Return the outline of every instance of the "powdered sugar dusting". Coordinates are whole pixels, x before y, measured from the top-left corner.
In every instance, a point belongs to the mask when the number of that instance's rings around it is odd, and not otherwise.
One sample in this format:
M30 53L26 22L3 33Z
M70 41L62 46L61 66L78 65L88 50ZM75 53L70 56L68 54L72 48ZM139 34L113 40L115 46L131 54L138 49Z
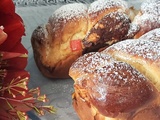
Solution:
M130 90L133 86L137 86L142 83L142 82L147 80L145 77L136 70L129 65L125 63L117 61L111 61L103 67L99 68L94 71L95 72L90 74L94 74L92 78L91 76L88 83L93 82L90 87L90 84L88 84L88 89L91 89L92 92L90 93L93 98L99 101L107 102L107 96L111 94L115 94L115 90L116 91L118 92L118 88L119 90L123 88ZM93 85L94 83L94 87Z
M129 18L126 14L119 12L113 12L107 15L111 17L109 18L113 18L118 21L124 20L122 21L128 21L125 23L129 23L130 22ZM115 25L115 27L116 27L116 26Z
M86 14L87 10L87 6L85 4L79 3L72 3L74 4L70 4L64 5L55 11L53 15L51 16L54 17L57 19L68 19L66 20L73 19L75 17L82 17Z
M64 28L66 24L69 20L71 21L75 21L80 19L78 18L87 18L87 11L88 9L86 5L81 3L73 3L71 4L72 3L68 4L62 6L53 13L50 17L48 22L50 23L53 29L51 30L54 32L58 30L63 31L63 26ZM57 37L59 33L62 33L60 32L56 32L55 37ZM75 23L76 25L76 22Z
M158 28L156 27L160 26L160 17L156 15L152 14L146 14L148 13L144 14L143 13L140 17L139 15L135 16L134 21L133 19L133 24L139 24L142 26L142 30L144 26L144 28L148 27L146 28L150 27L150 29L153 28Z
M153 40L160 41L160 28L159 28L152 30L141 36L140 39L146 39Z
M133 37L138 30L140 30L140 27L136 24L132 24L131 22L130 26L130 30L129 28L127 36L129 38L133 38Z
M91 52L89 53L84 55L78 58L75 62L76 63L73 63L70 69L70 72L71 70L73 74L77 74L79 75L75 81L76 81L75 84L77 84L82 85L84 80L87 79L89 79L88 75L89 71L91 73L93 73L94 70L98 68L100 68L104 66L110 61L112 60L111 56L110 56L106 54L101 54L97 52Z
M126 10L124 9L128 8L128 6L127 2L126 2L122 0L98 0L94 2L90 5L88 12L90 14L94 13L98 11L104 11L102 10L107 9L115 7L122 7L120 8Z
M140 33L141 31L143 35L145 33L156 28L159 28L160 26L160 1L158 0L148 0L144 2L143 2L141 6L141 9L138 15L136 15L133 21L134 24L136 24L140 25L141 28Z
M93 52L86 54L83 56L77 59L77 60L71 67L71 69L78 68L79 68L80 71L88 72L92 72L96 69L100 67L100 68L104 66L108 63L108 61L112 60L111 56L110 56L106 54L101 54L97 52Z
M160 15L160 1L158 0L148 0L144 2L143 2L141 6L141 9L142 13L154 14L155 15Z
M90 53L86 54L78 59L71 67L72 71L74 71L74 69L78 69L81 75L77 77L75 84L77 84L82 87L83 87L88 90L91 97L96 100L106 102L107 96L111 94L115 94L115 92L114 90L118 91L118 90L123 88L129 90L132 86L139 88L138 86L142 83L147 80L142 74L128 64L123 62L116 61L110 56L109 55L97 52L96 53L94 52L95 53ZM85 87L83 84L85 81ZM130 94L132 93L127 93Z
M115 50L114 49L118 51L122 51L130 54L133 55L141 57L145 59L147 59L151 61L160 61L160 42L158 41L149 40L141 39L137 40L131 39L132 40L128 40L122 41L113 45L105 50L104 52L107 52L107 50L111 49Z

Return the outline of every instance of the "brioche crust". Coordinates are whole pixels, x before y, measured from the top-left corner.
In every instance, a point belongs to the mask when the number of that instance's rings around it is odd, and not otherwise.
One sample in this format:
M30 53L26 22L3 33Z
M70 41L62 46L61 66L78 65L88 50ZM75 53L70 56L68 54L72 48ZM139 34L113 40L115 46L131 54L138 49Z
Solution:
M129 9L128 6L127 2L126 2L123 0L99 0L101 1L97 0L90 4L89 9L88 7L88 11L89 19L88 17L89 23L89 28L88 26L89 30L88 28L89 31L97 22L98 21L104 17L106 15L110 13L118 11L120 12L124 12L124 13Z
M105 15L100 17L102 18L88 24L92 27L83 41L84 47L86 51L83 51L84 55L78 58L72 65L69 71L69 75L71 76L74 81L74 87L75 91L73 94L73 104L74 108L78 115L81 120L138 120L143 120L150 119L159 120L160 118L159 114L160 108L160 84L159 80L160 76L160 53L159 30L160 26L159 21L159 0L148 0L142 4L140 12L137 15L133 20L132 24L129 25L129 28L125 34L125 39L127 40L121 41L113 44L108 45L106 49L101 49L100 52L90 52L106 46L103 44L106 42L104 36L109 38L113 38L116 36L108 37L114 33L123 35L120 31L111 33L108 32L106 26L109 26L108 29L113 28L106 24L107 22L111 23L116 19L105 19L111 14L113 14L117 12L108 13ZM137 39L126 39L128 37L132 38L133 36ZM102 33L103 27L105 32ZM97 13L101 15L99 10ZM124 15L124 12L119 12ZM89 17L94 18L94 15ZM103 42L100 40L102 38ZM87 113L85 110L86 107ZM94 46L96 46L94 50Z
M149 118L153 118L157 120L160 118L157 114L160 108L160 93L159 95L160 87L159 77L160 65L160 42L152 40L146 39L139 39L137 40L133 39L129 39L124 41L119 42L111 46L100 52L96 52L88 53L77 59L72 65L70 69L69 74L75 82L74 81L75 97L73 98L74 103L73 105L79 116L84 120L88 117L95 118L96 115L101 116L101 118L96 118L96 120L107 120L111 119L126 120L126 119L133 120L141 120L143 116L145 119ZM85 107L90 110L87 116L81 109L85 106Z
M135 24L139 26L140 26L140 31L133 37L136 39L143 35L144 34L154 29L159 28L160 28L160 17L159 13L160 7L160 1L156 0L148 0L144 2L143 2L141 6L141 8L138 14L134 17L133 24Z
M31 39L35 62L44 76L51 78L67 78L71 77L74 81L74 92L72 96L73 102L73 106L78 115L81 120L144 120L148 119L159 120L160 118L159 111L160 113L160 84L159 80L160 76L160 35L159 33L160 29L159 10L160 2L157 0L148 0L143 3L139 12L135 11L133 7L129 8L126 2L122 0L97 0L89 5L89 7L81 3L75 3L62 6L53 13L46 24L39 26L34 30ZM73 40L81 40L82 50L72 51L69 43Z
M159 112L160 108L160 100L159 102L160 96L158 97L149 104L145 106L146 107L140 109L134 113L122 114L124 115L120 117L122 118L115 118L107 117L103 115L93 106L89 100L87 94L89 93L86 93L87 91L75 85L74 88L75 88L75 92L72 95L73 102L73 106L78 115L80 119L81 120L126 120L128 117L128 120L159 120L160 118Z
M141 39L146 39L153 40L160 41L160 28L155 28L157 29L154 29L146 33L139 38Z
M113 45L114 46L111 46L105 50L103 52L107 53L111 55L116 59L122 61L124 61L133 66L148 78L149 78L154 85L155 85L158 90L160 90L160 84L159 80L160 76L160 42L158 41L149 40L145 40L141 39L137 40L131 39L133 40L126 40Z
M82 50L76 51L72 51L70 47L70 41L73 40L81 40L85 37L87 30L87 6L84 4L78 3L75 3L71 4L65 5L56 10L49 19L47 24L46 24L35 29L33 33L31 38L34 55L35 60L38 67L43 74L45 76L51 78L69 78L68 72L71 65L78 57L82 55Z
M86 45L82 43L82 50L74 51L70 48L70 42L73 40L83 40L86 36L87 32L89 34L91 27L92 26L96 24L103 24L106 28L108 24L103 23L104 21L110 19L108 18L114 17L110 21L115 20L115 21L111 27L110 25L110 29L113 29L113 26L117 26L117 28L110 32L117 32L123 33L117 37L113 36L116 39L112 40L112 39L107 41L101 42L100 47L98 44L98 48L103 46L107 46L107 44L102 45L103 43L108 42L108 44L112 44L120 39L124 38L125 34L127 34L129 30L130 26L129 18L125 15L124 14L128 10L128 6L126 2L122 0L105 0L101 1L96 1L90 4L89 8L85 4L79 3L75 3L64 5L62 6L53 13L49 18L48 23L38 27L34 30L31 38L33 50L35 61L38 67L44 76L52 78L67 78L69 77L68 72L70 66L76 59L82 55L83 49L85 49ZM100 36L104 33L102 29L100 29L101 34L97 34ZM117 11L116 15L110 16L115 13L113 11ZM107 15L109 16L107 17L103 17ZM89 47L93 48L95 47L91 46ZM118 17L118 20L115 18L116 17ZM104 41L102 40L96 40L99 41ZM123 21L119 23L118 24L119 21ZM95 29L96 25L95 27L92 29ZM100 39L104 39L106 38L102 38ZM103 3L104 1L104 4L100 4ZM107 35L111 33L106 34ZM120 16L122 15L123 17ZM100 20L99 22L97 21ZM93 51L95 50L90 50Z
M69 74L73 78L75 82L74 86L78 86L81 88L83 88L87 95L89 99L89 103L93 105L100 113L101 114L108 117L124 119L122 118L127 115L131 112L133 112L137 110L141 107L154 99L157 93L156 91L150 83L148 79L146 78L135 69L128 64L123 62L117 61L115 60L110 56L109 55L96 52L97 53L89 53L77 59L75 63L71 66ZM77 88L74 87L76 92Z
M108 14L105 16L95 24L87 34L85 38L84 37L83 42L84 48L83 53L87 53L92 51L98 51L100 48L107 47L113 44L122 40L126 39L131 25L131 22L129 18L125 13L119 12L113 12L109 14ZM134 36L130 36L131 38Z

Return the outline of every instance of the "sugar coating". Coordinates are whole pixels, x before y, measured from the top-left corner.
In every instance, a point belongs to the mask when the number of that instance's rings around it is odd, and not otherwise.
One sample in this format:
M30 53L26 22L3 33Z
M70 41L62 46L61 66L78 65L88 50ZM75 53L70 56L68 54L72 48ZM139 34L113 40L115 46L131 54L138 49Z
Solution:
M150 31L140 37L140 39L146 39L153 40L160 41L160 28L156 28L156 29Z
M103 67L110 61L114 59L110 58L112 57L106 54L101 54L97 52L91 52L89 53L84 55L78 58L75 62L76 63L73 63L70 69L73 73L74 74L79 74L79 78L78 76L76 80L75 79L76 83L77 84L81 85L83 83L84 79L91 79L88 76L89 71L91 74L95 69Z
M144 2L143 2L141 6L141 9L142 13L146 13L151 14L160 15L160 1L158 0L148 0Z
M109 14L108 15L110 18L114 18L116 20L120 20L127 21L127 23L130 22L129 17L125 14L121 12L113 12ZM107 22L107 21L106 20L106 22ZM106 15L106 16L107 16L107 15Z
M153 29L156 28L160 27L160 1L158 0L148 0L144 2L143 2L141 6L141 9L138 15L136 15L133 21L134 24L138 24L142 27L141 29L143 32L143 28L144 30L146 29L148 31Z
M55 17L57 19L64 19L69 20L75 17L78 18L76 17L81 17L85 16L86 13L88 8L87 7L85 4L79 3L74 3L70 4L64 5L58 9L53 13L52 17Z
M107 61L111 61L112 60L111 56L110 56L106 54L101 54L97 52L93 52L86 54L79 58L77 60L71 67L71 69L73 68L77 68L81 70L79 71L90 72L91 72L100 67L106 66L105 65L109 62Z
M59 33L61 33L63 30L63 28L69 20L74 21L79 20L79 18L87 18L87 11L88 9L86 5L81 3L74 3L70 4L67 4L62 6L53 13L50 17L48 21L49 25L50 23L53 29L51 30L54 32L58 30L62 31L60 32L56 32L55 37L57 37ZM76 22L75 23L76 25Z
M106 101L106 97L108 94L108 93L113 86L114 89L123 88L123 87L126 89L131 89L131 87L141 84L142 82L147 80L146 78L135 69L130 66L129 64L122 62L116 61L110 56L109 55L97 52L95 53L90 53L86 54L78 59L72 66L71 68L74 72L74 68L78 69L79 73L80 71L81 76L76 79L76 83L74 84L79 84L79 85L84 87L83 84L84 81L87 81L87 86L86 84L85 89L89 89L89 91L93 91L89 94L93 97L99 101Z
M128 6L127 2L126 2L122 0L98 0L94 2L93 2L90 6L88 10L89 15L90 14L94 13L98 11L103 11L103 10L115 7L119 7L125 10L125 9L129 7Z
M145 29L146 27L151 29L151 28L155 27L153 28L157 28L159 26L160 22L160 17L156 15L152 14L145 13L143 14L139 16L140 15L135 16L133 23L134 24L139 24L142 26L142 30L144 26Z
M128 40L122 41L111 46L103 52L107 51L105 52L107 52L108 49L112 49L117 51L121 51L129 54L132 55L138 56L144 58L142 59L147 59L151 61L160 61L160 42L158 41L143 39L136 40L132 39Z
M136 24L130 24L130 29L128 31L128 35L127 33L128 38L132 38L139 29L140 31L140 27Z
M92 74L94 74L94 77L89 79L90 80L92 80L94 84L94 86L89 86L88 84L89 89L92 89L92 93L89 94L93 97L93 98L98 100L99 101L107 101L106 96L108 96L110 94L115 94L116 91L119 92L123 89L126 91L130 92L130 88L131 90L133 86L138 88L138 84L139 85L147 80L142 74L135 69L133 68L129 65L123 62L116 61L112 61L105 66L101 68L95 70ZM128 93L131 94L133 93ZM97 95L98 93L98 97Z

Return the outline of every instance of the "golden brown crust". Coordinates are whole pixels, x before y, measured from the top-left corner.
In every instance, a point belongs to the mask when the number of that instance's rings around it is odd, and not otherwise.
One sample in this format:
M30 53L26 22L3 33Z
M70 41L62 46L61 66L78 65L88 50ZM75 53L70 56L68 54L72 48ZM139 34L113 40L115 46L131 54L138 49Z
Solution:
M83 108L83 105L89 109L88 114L93 118L97 115L101 115L102 119L106 120L111 118L115 119L126 120L126 119L133 120L141 120L143 115L145 115L144 119L149 118L153 118L158 120L159 116L155 113L159 112L159 108L160 104L159 99L160 84L159 80L160 76L159 70L160 66L160 42L158 41L138 39L140 40L129 39L115 44L109 47L100 53L96 52L86 54L76 60L74 64L71 67L69 72L74 81L75 94L79 93L75 96L74 103L75 108L78 113L80 117L90 117L84 113L78 108ZM97 118L96 120L101 120Z
M68 71L73 61L75 61L82 54L82 50L76 51L72 51L70 47L70 41L73 40L82 40L86 34L87 30L87 6L83 4L79 3L73 3L75 4L71 4L65 5L56 10L49 19L48 23L46 24L42 27L38 27L33 33L31 38L34 55L35 60L38 67L43 74L44 76L52 78L69 78Z
M151 120L159 120L160 118L159 111L160 113L160 106L158 105L156 106L152 106L143 110L139 112L135 115L133 116L135 117L129 119L136 120L148 120L146 119Z
M160 28L155 28L157 29L154 29L146 33L139 38L141 39L146 39L153 40L160 41Z
M102 52L112 55L115 59L122 61L124 61L133 66L148 78L149 78L152 83L154 83L154 84L159 91L160 89L160 83L158 82L160 77L160 42L158 41L141 39L137 40L131 39L132 40L128 40L122 41L111 46Z
M140 31L136 34L134 38L136 39L143 35L144 34L152 30L160 27L159 11L160 7L160 1L156 0L148 0L144 2L143 2L141 6L141 8L139 12L135 17L133 21L133 23L140 26Z
M88 53L81 57L83 51L72 52L69 46L70 40L82 39L85 37L83 43L85 49L83 53L87 48L94 47L89 44L99 45L98 48L107 47L116 42L128 38L132 38L138 30L137 25L141 28L139 32L135 37L136 38L158 26L160 27L158 22L157 13L153 13L153 11L148 11L147 7L141 10L133 22L139 24L132 25L129 17L126 16L127 6L125 2L120 0L114 3L113 0L99 0L90 5L87 16L87 8L82 5L82 11L75 11L76 14L67 13L64 7L57 10L49 19L48 23L44 26L40 26L33 32L31 41L32 43L35 61L38 67L44 76L54 78L67 78L71 76L75 82L74 87L75 91L73 95L73 106L78 115L81 120L127 120L125 119L134 120L140 120L148 118L158 120L160 116L155 114L159 113L160 107L159 99L159 95L160 85L159 80L160 76L160 57L159 37L154 37L155 33L151 33L153 38L147 36L141 36L141 40L127 40L114 45L99 53ZM144 19L144 17L148 16L155 19ZM140 17L144 24L139 23ZM68 10L73 12L70 5ZM143 40L147 38L150 42ZM152 39L159 39L156 41L150 40ZM108 42L108 46L104 43ZM151 26L147 27L149 23ZM95 6L101 6L98 8ZM118 10L120 12L114 12ZM88 31L86 38L85 36Z
M43 74L48 77L55 78L69 78L68 71L70 66L78 57L82 55L82 50L77 51L73 52L70 47L70 41L80 39L80 40L84 39L83 42L83 49L84 47L83 53L101 50L107 47L116 42L123 40L127 38L132 38L138 31L140 26L141 30L142 30L142 26L136 24L131 24L130 18L125 14L129 14L128 11L132 11L135 12L133 8L129 9L127 3L122 0L103 0L99 1L96 1L91 4L88 9L86 5L79 3L65 5L55 11L49 19L48 23L36 29L32 35L32 44L34 55L35 60L38 67ZM149 11L148 10L149 7L142 7L145 9L140 13L145 13L153 15L157 15L157 12ZM134 17L135 13L131 16ZM157 5L155 9L158 9ZM158 25L154 23L156 27ZM137 35L142 32L140 31ZM136 22L136 17L135 20Z
M128 38L128 32L130 28L131 24L131 22L129 18L125 13L121 12L113 12L111 13L110 13L105 16L94 25L88 33L83 41L84 48L83 53L87 53L93 51L98 51L100 48L107 47L115 43L125 39ZM134 36L129 36L130 38Z
M104 0L98 1L98 0L92 3L91 3L88 9L88 31L86 36L84 40L83 41L83 48L84 46L83 54L86 53L100 50L105 48L119 41L123 40L127 38L133 38L135 34L139 31L139 26L137 25L133 25L132 26L131 21L134 17L136 13L136 11L133 7L129 8L127 2L123 0Z
M149 102L152 101L155 96L154 92L156 91L147 79L136 70L134 68L127 64L122 62L116 61L111 57L106 54L96 53L89 53L81 57L71 66L70 71L70 76L74 79L75 83L75 86L79 86L79 87L84 89L89 99L88 102L97 109L99 113L107 117L111 117L122 118L128 113L133 112ZM77 90L77 88L74 89Z
M73 106L78 115L80 119L81 120L105 120L106 117L99 113L97 109L89 102L89 96L87 96L88 94L86 90L81 88L80 87L75 85L75 87L74 85L75 91L72 96L73 102ZM115 120L114 118L113 120Z
M159 1L155 0L150 1L149 0L142 5L141 10L137 16L133 19L133 24L129 26L130 28L127 32L127 36L131 38L135 35L137 26L141 29L136 35L135 38L142 36L141 38L136 40L132 39L117 43L111 46L100 53L94 52L85 54L81 57L76 60L72 65L70 69L69 74L75 82L74 85L75 93L74 91L73 104L74 108L79 116L81 120L111 120L109 119L117 120L140 120L153 119L158 120L160 117L158 114L160 109L160 99L159 94L160 88L160 84L159 80L160 76L160 51L159 32L155 31L149 33L143 36L142 35L158 27L159 29ZM103 18L111 13L104 14L99 11L95 14L101 14L95 19L94 13L89 16L90 17L89 26L92 26L93 28L89 27L89 32L83 42L85 47L92 47L93 44L96 45L101 37L103 37L104 33L97 32L110 25L105 26L102 22L107 21L112 22L107 19ZM86 107L87 112L84 112ZM100 9L103 11L104 9ZM105 32L105 34L109 32Z
M100 1L96 1L94 2L87 8L87 6L81 3L77 3L64 5L55 11L50 17L48 21L49 22L42 26L37 28L33 33L31 38L34 55L35 60L38 67L43 74L44 76L52 78L67 78L69 77L68 72L70 66L73 62L75 60L80 56L82 55L82 50L76 51L73 52L70 47L70 41L75 40L83 40L87 33L95 23L100 24L105 21L109 19L109 17L105 18L104 16L108 14L110 14L115 11L120 11L118 12L124 16L121 20L121 15L119 15L120 20L117 20L113 17L111 21L114 20L118 23L113 23L113 25L111 26L116 26L120 25L117 29L113 29L113 27L109 26L111 27L109 28L114 30L110 32L112 32L116 33L119 29L121 31L122 35L121 35L115 39L110 41L109 37L107 42L112 44L120 39L124 38L125 35L130 27L129 17L126 21L126 17L127 16L123 14L128 10L128 6L126 2L122 0L104 0ZM108 24L104 24L103 23L104 27L108 27ZM104 33L102 29L101 32L100 36ZM101 45L107 41L104 41L99 47L103 47ZM119 21L124 21L119 23L118 24ZM85 48L86 46L87 45L82 46ZM106 48L106 44L102 45L105 46ZM107 35L111 33L106 32L108 33ZM116 37L114 36L109 36L112 37ZM134 34L133 32L132 37ZM89 47L93 48L92 46ZM96 22L99 21L98 23Z
M97 22L98 21L104 17L106 15L110 13L118 11L121 12L126 12L128 10L128 6L127 2L126 2L123 0L100 0L102 1L96 0L98 1L93 1L95 2L91 3L88 9L88 15L89 25L88 30L90 30Z
M160 98L158 98L152 102L146 107L141 109L134 113L134 112L124 115L123 118L115 118L107 117L103 115L86 99L86 91L82 89L75 87L75 93L73 93L73 106L78 115L80 119L81 120L159 120L160 118L159 111L160 113L160 105L159 100Z

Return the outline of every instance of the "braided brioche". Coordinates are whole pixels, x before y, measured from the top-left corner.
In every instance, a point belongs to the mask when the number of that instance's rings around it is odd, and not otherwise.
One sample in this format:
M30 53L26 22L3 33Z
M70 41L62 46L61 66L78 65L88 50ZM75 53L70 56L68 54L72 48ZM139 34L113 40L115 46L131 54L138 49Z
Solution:
M160 76L160 31L159 26L154 27L152 21L147 25L151 28L147 30L139 25L140 27L141 34L138 35L139 39L130 39L119 42L107 48L99 53L88 53L76 60L71 67L69 73L74 81L74 87L75 91L72 96L74 108L78 115L81 120L159 120L160 118L159 111L160 113L160 97L159 93L160 89L160 84L159 80ZM146 11L152 9L145 7ZM152 1L155 2L160 2L158 1ZM159 9L155 8L156 9L159 11ZM144 33L144 29L146 30Z
M134 11L133 7L129 8L126 1L120 0L97 0L89 5L89 8L85 4L79 3L68 4L61 7L54 12L50 17L47 23L36 28L33 32L31 39L35 61L39 69L44 76L52 78L66 78L71 77L74 81L74 88L75 90L72 96L73 102L73 106L78 115L81 120L153 120L159 120L160 118L159 111L160 113L160 97L159 93L160 89L160 84L159 80L160 76L160 42L159 5L159 0L148 0L142 4L141 8L136 17L134 17L137 11Z
M70 48L70 41L73 40L79 40L83 39L86 34L87 30L87 7L85 4L77 3L73 3L75 4L71 4L65 5L55 11L49 19L48 23L42 26L37 27L34 31L33 31L31 40L33 49L34 55L35 60L38 67L44 76L54 78L67 78L69 77L68 73L69 67L72 65L70 64L81 55L82 50L72 51Z
M75 82L74 85L75 92L73 96L73 105L79 116L81 120L99 120L140 120L150 118L157 118L153 120L157 120L160 119L160 116L156 114L160 108L160 97L159 93L160 89L160 84L159 80L160 76L160 42L158 41L140 39L136 40L132 39L130 39L123 41L119 42L107 48L101 52L91 53L86 54L75 61L71 67L69 73ZM85 106L88 110L88 114L85 114L85 111L80 111L85 108L82 107Z
M35 61L39 69L44 76L51 78L68 78L70 77L68 73L70 67L75 60L81 56L86 53L91 52L101 51L106 48L113 44L126 39L138 38L147 32L155 28L159 27L159 1L155 0L150 3L149 1L143 3L141 9L136 16L137 11L133 7L129 8L127 2L123 0L98 0L88 5L88 6L84 4L80 3L75 3L64 5L59 8L55 11L53 13L49 18L47 23L43 25L39 26L33 31L32 35L31 40L34 56ZM152 17L149 18L155 18L151 21L150 19L140 20L146 18L144 17L148 15Z
M90 30L100 19L102 23L103 21L109 18L107 18L101 19L106 15L113 12L113 11L117 11L125 13L128 9L127 3L122 0L104 0L100 1L96 1L88 7L84 4L80 3L75 3L64 5L55 11L50 17L47 23L43 25L39 26L33 31L31 39L35 61L39 69L42 73L44 76L52 78L67 78L69 77L68 72L71 65L78 57L82 55L83 49L86 47L81 42L85 37L88 32L90 32ZM124 37L130 27L130 21L128 17L126 21L126 26L124 25L125 32L122 31ZM113 23L114 26L114 24L118 26L118 21ZM111 21L115 19L115 17L110 17ZM101 2L102 2L106 3L102 5ZM116 29L120 29L121 26L120 27ZM128 15L124 15L122 16L126 16ZM126 19L121 19L124 20Z
M139 40L126 40L122 42L109 47L109 48L103 51L104 52L111 54L115 59L120 60L127 62L127 63L132 65L143 74L153 82L160 91L160 84L159 80L160 76L160 43L159 41L149 40L145 40L141 39Z

